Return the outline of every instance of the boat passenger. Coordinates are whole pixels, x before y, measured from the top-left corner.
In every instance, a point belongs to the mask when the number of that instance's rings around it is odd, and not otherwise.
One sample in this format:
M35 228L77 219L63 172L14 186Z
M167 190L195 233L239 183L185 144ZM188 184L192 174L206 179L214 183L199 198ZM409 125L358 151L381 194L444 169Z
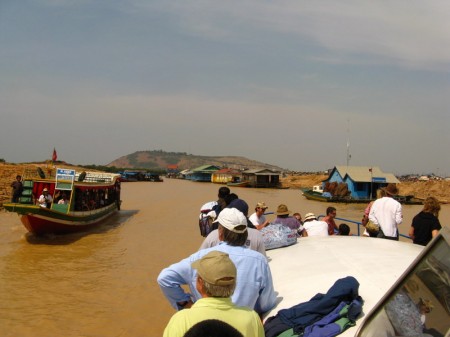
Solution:
M301 224L303 225L302 217L300 213L297 212L293 214L293 218L294 216L300 223Z
M393 240L399 240L398 226L403 222L402 208L401 204L392 197L398 195L398 189L395 184L389 183L386 187L382 188L387 195L377 200L376 199L371 207L369 215L369 220L380 227L380 230L377 237Z
M22 195L23 189L22 179L21 175L17 175L16 178L16 180L12 182L10 186L12 187L12 197L11 202L16 203L20 202L19 201L20 196Z
M304 226L300 224L300 222L295 218L291 216L289 216L290 212L287 206L283 204L280 204L277 208L276 214L277 216L275 220L271 222L281 224L290 228L298 233L298 235L304 236L308 236L307 232L304 230Z
M239 331L229 324L217 319L206 319L194 325L185 333L183 337L203 337L207 336L222 337L244 337Z
M64 193L62 193L61 198L58 202L58 204L67 204L68 202L67 195Z
M38 204L42 207L46 208L50 208L53 201L53 200L52 196L48 193L48 189L46 188L44 188L41 195L38 200Z
M336 208L331 206L326 209L326 216L321 220L328 224L328 234L330 235L334 235L338 233L338 228L336 224L334 219L336 218L337 214Z
M424 206L421 212L420 212L413 218L409 233L409 235L412 239L413 243L425 246L431 241L431 239L438 235L439 232L442 228L438 218L440 209L440 204L438 200L434 197L427 197L424 202Z
M219 225L219 239L224 242L216 246L201 250L178 262L162 270L157 279L159 285L164 295L173 307L179 310L188 307L202 297L196 287L196 270L190 265L212 251L226 252L237 268L237 283L235 291L232 296L232 300L235 305L248 307L254 309L258 314L262 314L273 308L276 303L276 296L273 286L271 271L266 257L259 253L244 246L248 237L247 220L243 213L234 208L225 208L219 215L216 221ZM181 285L188 285L190 289L190 294L185 292Z
M317 220L317 218L314 213L307 213L305 216L304 222L303 226L308 234L308 236L328 236L328 225L326 222Z
M252 249L261 253L262 255L266 256L266 251L262 234L255 228L253 228L253 225L247 217L247 226L248 238L245 243L245 247ZM216 230L211 231L200 246L200 249L210 248L220 244L219 233L218 229L214 229ZM242 212L246 217L248 213L248 204L244 200L240 199L234 199L226 208L234 208Z
M209 318L213 318L220 317L220 320L229 324L240 332L244 336L264 337L264 330L261 319L255 311L246 307L239 307L232 303L231 298L236 286L237 271L235 266L228 254L218 251L211 251L201 258L191 263L191 268L197 269L196 282L196 289L202 297L193 304L186 301L185 307L191 309L179 311L173 315L165 329L163 337L183 337L188 330L197 323Z
M350 234L350 228L347 224L343 223L341 224L340 224L338 228L339 228L338 235L343 236L349 236Z
M256 229L260 230L266 226L271 222L266 219L266 218L264 214L265 212L268 208L264 202L258 202L255 207L255 211L251 216L250 214L249 220L252 222Z

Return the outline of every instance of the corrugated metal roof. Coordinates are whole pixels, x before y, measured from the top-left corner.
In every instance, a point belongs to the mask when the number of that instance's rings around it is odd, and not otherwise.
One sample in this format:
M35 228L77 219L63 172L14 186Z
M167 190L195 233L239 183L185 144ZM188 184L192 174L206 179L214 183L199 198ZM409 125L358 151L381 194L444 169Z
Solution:
M342 177L344 179L347 174L353 181L358 182L371 182L373 178L384 178L387 183L400 183L400 181L396 178L394 174L390 173L384 173L379 167L373 166L374 167L366 166L335 166L336 169ZM372 172L369 170L372 169Z
M212 165L205 165L192 169L193 172L208 171L216 171L220 169L219 167Z
M263 175L277 175L281 174L280 172L273 170L263 168L261 169L252 169L246 170L242 173L248 174Z

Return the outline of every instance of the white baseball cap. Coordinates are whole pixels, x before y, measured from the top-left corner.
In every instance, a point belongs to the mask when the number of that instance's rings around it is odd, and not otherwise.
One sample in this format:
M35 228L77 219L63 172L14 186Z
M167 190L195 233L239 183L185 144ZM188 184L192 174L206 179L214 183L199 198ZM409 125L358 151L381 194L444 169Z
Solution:
M242 212L235 208L224 208L219 214L217 218L213 223L218 223L229 230L236 233L243 233L247 231L247 219ZM244 226L244 228L240 230L235 229L240 226Z

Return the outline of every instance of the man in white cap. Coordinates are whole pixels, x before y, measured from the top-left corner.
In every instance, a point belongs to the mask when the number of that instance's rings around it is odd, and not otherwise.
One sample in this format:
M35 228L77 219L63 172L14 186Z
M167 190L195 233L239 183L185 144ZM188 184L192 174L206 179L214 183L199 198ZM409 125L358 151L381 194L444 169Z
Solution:
M235 266L227 254L220 251L211 251L200 259L195 261L191 264L192 268L197 270L196 287L202 298L196 301L189 310L183 310L179 311L173 315L165 329L164 333L164 337L183 337L188 330L194 325L207 319L212 319L217 318L237 329L244 336L253 337L264 337L264 330L261 319L255 311L246 307L238 307L233 304L230 297L233 293L236 286L237 271Z
M46 208L50 208L51 204L53 200L51 195L48 193L48 189L46 188L45 187L42 191L42 196L41 194L38 200L38 203L41 207Z
M255 310L258 314L262 314L273 308L276 303L276 295L274 291L271 272L266 257L259 253L244 246L247 239L247 219L242 212L234 208L227 208L221 211L216 221L219 225L219 237L222 242L216 246L201 250L182 260L162 270L157 280L163 293L173 307L177 309L189 308L196 301L202 297L196 288L197 271L190 265L212 251L219 251L227 253L237 268L236 288L232 296L232 302L238 306L245 306ZM188 285L192 294L185 292L181 285Z
M244 246L259 252L265 256L266 256L266 251L263 237L259 230L249 227L248 218L247 225L247 230L248 236ZM219 238L219 233L218 229L216 229L210 232L201 245L199 249L203 249L212 247L218 245L221 241ZM240 199L236 199L231 202L226 208L235 208L242 212L246 217L248 212L248 204L244 200Z
M328 225L326 222L317 220L317 218L314 213L307 213L305 216L303 226L306 231L308 235L308 237L311 236L328 236Z

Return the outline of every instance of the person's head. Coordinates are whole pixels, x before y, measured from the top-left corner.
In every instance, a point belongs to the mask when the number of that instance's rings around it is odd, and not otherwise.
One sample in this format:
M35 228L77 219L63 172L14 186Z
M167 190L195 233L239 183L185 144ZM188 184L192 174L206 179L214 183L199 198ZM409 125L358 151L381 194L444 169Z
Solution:
M213 222L219 224L218 228L219 234L219 239L226 242L229 246L242 246L246 243L248 235L247 228L247 219L244 214L235 208L226 208L220 212L218 218Z
M439 201L434 197L427 197L424 202L423 212L430 213L438 217L441 207Z
M231 193L227 195L222 199L224 200L226 205L228 205L234 200L238 199L238 195L234 193Z
M48 194L48 189L46 188L44 188L42 192L43 192L44 195Z
M17 181L20 181L21 179L21 175L17 175L16 178Z
M396 185L397 184L391 183L390 182L387 186L382 188L385 191L386 195L387 196L392 197L398 195L398 189Z
M431 300L425 299L420 298L417 306L421 314L426 314L430 313L433 309L434 307Z
M343 223L341 224L340 224L338 228L339 232L339 235L346 236L348 236L350 232L350 229L348 225L344 223Z
M211 251L200 259L193 262L192 264L192 268L197 270L197 281L196 285L197 289L203 297L217 297L224 298L231 297L234 291L236 284L236 277L237 273L235 265L230 259L228 254L220 251Z
M314 213L308 213L305 215L304 222L305 222L314 221L312 220L317 220L317 219Z
M277 208L277 209L276 213L277 217L288 217L290 213L289 209L288 208L285 204L280 204Z
M229 208L235 208L242 212L245 216L248 216L248 210L249 208L247 203L243 200L238 198L231 201L226 207Z
M334 218L335 216L336 218L337 211L336 213L336 209L335 207L331 207L331 206L327 208L326 211L326 215Z
M300 213L297 212L293 214L293 218L294 217L300 222L302 222L302 217Z
M232 326L225 322L217 319L209 319L199 322L194 325L185 333L183 337L244 337L239 331Z
M220 187L218 191L218 196L220 199L224 199L225 197L226 196L230 194L230 189L228 187L224 186L222 187Z
M259 215L265 214L264 213L268 207L264 202L258 202L255 207L255 212Z

